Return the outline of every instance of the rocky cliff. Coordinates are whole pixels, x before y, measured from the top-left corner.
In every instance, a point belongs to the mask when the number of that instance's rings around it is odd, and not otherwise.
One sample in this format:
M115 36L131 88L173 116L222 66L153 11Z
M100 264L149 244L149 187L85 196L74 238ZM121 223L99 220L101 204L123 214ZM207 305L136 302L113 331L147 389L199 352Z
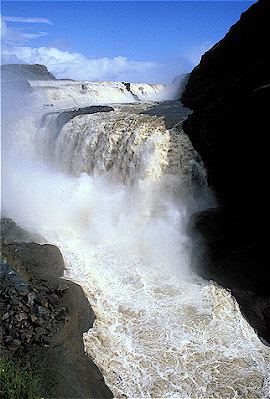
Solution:
M44 397L69 398L113 398L112 394L105 384L101 373L91 359L85 354L84 349L82 334L92 327L95 317L89 303L80 286L68 280L62 278L64 271L64 262L60 251L56 246L48 244L41 245L32 241L38 241L40 237L30 234L18 226L10 219L2 218L1 223L1 295L0 299L2 320L0 326L0 342L1 356L16 363L20 358L23 364L30 363L33 370L37 369L38 376L41 381L41 390Z
M56 80L55 76L49 72L46 66L37 64L32 65L24 64L7 64L1 66L1 81L9 81L32 80Z
M207 169L209 184L215 190L220 208L199 213L193 220L193 234L204 241L205 249L197 269L204 277L215 280L232 291L239 302L242 311L261 337L270 341L270 300L269 295L270 279L268 255L268 236L266 232L269 226L269 213L268 184L270 175L269 162L269 151L268 116L270 81L269 42L270 32L270 1L260 0L246 11L221 41L204 54L199 65L193 70L181 99L182 103L194 111L183 124L184 131L189 135L195 148L200 154Z

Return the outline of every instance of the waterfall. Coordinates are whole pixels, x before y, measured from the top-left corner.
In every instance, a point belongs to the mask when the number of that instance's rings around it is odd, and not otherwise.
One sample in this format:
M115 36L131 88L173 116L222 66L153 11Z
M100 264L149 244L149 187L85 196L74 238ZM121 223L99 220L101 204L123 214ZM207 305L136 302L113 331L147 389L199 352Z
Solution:
M91 104L116 103L133 103L139 101L161 101L167 99L177 99L177 87L165 85L158 85L142 83L109 82L67 81L30 81L32 91L31 98L34 102L37 102L42 105L49 106L62 107L65 103L65 107L84 106Z
M37 231L49 241L59 246L66 261L66 276L82 286L97 317L93 328L84 334L85 349L101 370L109 387L117 398L266 398L269 390L270 353L241 315L237 304L226 290L193 274L191 264L191 242L186 230L189 216L198 210L214 204L206 185L206 174L199 157L181 128L181 122L168 129L164 116L151 114L153 103L117 105L112 112L75 116L59 130L56 125L57 112L42 119L42 115L25 116L8 128L12 135L14 148L5 158L5 177L3 183L3 207L6 215L27 228ZM131 85L131 91L140 96Z

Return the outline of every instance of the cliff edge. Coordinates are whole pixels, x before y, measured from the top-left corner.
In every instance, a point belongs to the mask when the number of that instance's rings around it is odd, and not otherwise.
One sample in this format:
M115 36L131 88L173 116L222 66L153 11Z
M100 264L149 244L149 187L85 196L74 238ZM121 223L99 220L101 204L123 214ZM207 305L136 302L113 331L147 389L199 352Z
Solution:
M269 293L270 279L268 255L268 236L266 232L269 226L269 213L268 184L270 180L269 153L268 115L270 84L270 59L268 50L270 33L270 1L260 0L241 15L240 19L229 31L223 39L202 56L200 64L193 70L181 98L182 104L194 111L183 124L183 128L190 138L194 147L200 154L207 170L209 185L214 189L220 207L197 214L192 221L193 228L192 233L196 239L204 240L205 250L196 269L203 277L214 280L225 287L230 289L238 301L244 315L262 338L270 342L270 302Z
M34 65L24 64L6 64L1 66L1 81L9 81L32 80L56 80L55 76L51 73L50 73L45 65L33 64Z

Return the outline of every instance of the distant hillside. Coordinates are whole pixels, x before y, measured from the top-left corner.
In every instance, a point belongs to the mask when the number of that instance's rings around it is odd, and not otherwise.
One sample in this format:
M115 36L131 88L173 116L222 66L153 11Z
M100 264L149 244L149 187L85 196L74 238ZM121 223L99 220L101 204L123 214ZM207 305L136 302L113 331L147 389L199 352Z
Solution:
M7 64L1 66L1 81L8 81L31 80L56 80L55 76L49 72L46 66L37 64L32 65L22 64Z

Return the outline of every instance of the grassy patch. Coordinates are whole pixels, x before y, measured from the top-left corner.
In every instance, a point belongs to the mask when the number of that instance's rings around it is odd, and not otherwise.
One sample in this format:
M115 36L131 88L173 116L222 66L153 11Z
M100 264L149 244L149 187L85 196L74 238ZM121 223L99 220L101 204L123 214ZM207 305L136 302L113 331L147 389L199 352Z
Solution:
M2 359L0 361L0 369L1 373L0 380L0 397L3 399L40 399L43 397L40 393L40 379L33 375L29 365L23 366L19 360L15 363Z

